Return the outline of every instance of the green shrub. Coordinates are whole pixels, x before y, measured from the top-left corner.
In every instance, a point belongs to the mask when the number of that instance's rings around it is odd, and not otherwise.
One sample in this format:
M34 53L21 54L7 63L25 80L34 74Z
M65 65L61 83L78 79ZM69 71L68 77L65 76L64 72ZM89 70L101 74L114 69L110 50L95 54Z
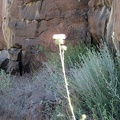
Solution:
M71 95L72 101L77 119L81 119L82 114L86 114L88 119L89 120L119 120L120 112L119 107L120 109L120 65L119 60L111 55L107 47L106 46L98 51L96 51L96 50L92 48L93 49L84 48L86 49L85 54L78 54L79 52L77 54L78 58L78 62L80 61L79 65L76 67L72 64L68 62L69 66L70 69L67 69L67 77L69 81L69 88ZM63 88L62 90L62 87L64 83L61 82L62 78L60 72L54 66L54 73L53 71L50 78L48 79L52 78L51 81L56 81L54 85L58 87L53 87L54 91L56 95L61 92L60 96L64 98L65 99L61 99L61 103L57 105L56 109L51 119L55 118L55 120L63 119L64 120L71 120L71 116L69 110L69 108L67 104L67 100L65 98L65 92ZM61 118L58 118L59 113L63 115ZM51 66L49 66L49 70L51 68L52 70ZM54 78L51 77L54 76ZM72 55L72 50L71 53Z
M68 69L72 67L79 66L81 62L81 61L80 57L84 54L85 55L87 51L87 47L85 45L78 43L78 44L73 46L69 44L67 47L68 47L68 49L65 53L65 65L67 69L68 67ZM60 60L59 55L58 53L49 53L48 56L49 61L48 62L49 65L53 65L57 68L61 68L61 64Z
M119 120L120 112L119 107L120 109L120 81L119 77L120 71L118 71L118 67L114 59L110 54L106 46L98 52L95 52L95 50L89 51L88 49L87 54L87 58L86 56L82 56L83 64L82 62L82 67L73 69L73 67L70 71L71 78L72 80L72 84L74 84L77 95L77 96L76 96L79 103L81 103L81 100L83 100L84 104L79 104L80 109L81 107L81 111L82 111L89 115L89 117L95 120ZM80 98L81 99L78 99L78 94Z
M78 65L82 62L81 61L80 57L84 54L85 55L87 51L87 47L83 44L79 43L77 45L71 46L73 45L68 45L68 49L66 53L65 51L65 64L67 68L69 68L73 66L75 67L76 66L80 66Z

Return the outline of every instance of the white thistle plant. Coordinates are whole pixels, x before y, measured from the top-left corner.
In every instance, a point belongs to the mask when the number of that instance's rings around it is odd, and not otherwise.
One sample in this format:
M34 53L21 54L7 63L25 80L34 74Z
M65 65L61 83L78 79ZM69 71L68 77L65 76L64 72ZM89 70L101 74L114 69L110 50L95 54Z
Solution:
M70 93L68 87L69 83L68 85L68 82L65 71L64 58L64 51L68 50L67 49L67 46L64 45L66 37L66 35L64 34L54 34L53 37L54 41L55 39L55 44L59 46L59 53L62 66L62 70L64 78L66 92L67 94L67 98L71 113L72 113L73 120L76 120L75 113L74 115L74 110L71 102Z

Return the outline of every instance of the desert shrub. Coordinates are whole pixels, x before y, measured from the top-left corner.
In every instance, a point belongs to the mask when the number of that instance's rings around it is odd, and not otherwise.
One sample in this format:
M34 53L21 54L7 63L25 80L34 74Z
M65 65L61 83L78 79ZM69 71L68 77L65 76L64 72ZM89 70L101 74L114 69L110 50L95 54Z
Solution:
M78 54L78 62L80 59L80 64L78 68L78 66L73 67L73 64L69 64L72 65L68 67L71 69L67 69L66 74L67 72L67 77L69 81L69 87L71 95L72 101L77 119L81 119L82 114L86 114L88 119L91 120L119 120L120 112L119 107L120 109L120 82L119 78L120 72L120 66L119 59L110 54L110 53L106 45L104 47L98 51L95 50L97 49L90 49L86 48L86 50L85 54ZM56 95L61 92L61 96L65 99L61 99L61 103L57 105L56 109L52 117L53 120L71 120L71 114L70 114L68 105L66 100L65 93L64 89L60 89L60 88L64 87L64 82L60 83L62 81L63 81L60 73L61 73L58 69L54 68L54 73L53 71L50 78L49 76L49 80L52 76L56 76L50 81L58 81L54 84L58 87L53 88ZM51 66L49 66L49 70L51 67L51 71L52 70ZM58 78L60 77L61 79Z
M1 92L6 94L9 89L11 84L10 81L10 75L5 73L2 69L0 72L0 90Z
M48 56L48 65L53 66L55 66L53 67L57 69L61 68L61 64L59 58L59 54L57 53L49 53Z
M84 54L85 55L87 51L87 47L83 44L79 43L78 44L73 46L70 44L67 46L68 48L67 52L65 52L65 65L67 69L72 68L70 67L75 67L76 65L76 67L80 65L82 59L79 58ZM57 68L61 68L61 64L59 56L59 53L50 53L46 56L48 56L48 61L49 59L48 63L49 65L53 65Z
M72 81L72 86L74 83L75 91L76 89L78 103L81 103L81 100L85 103L83 104L79 104L79 108L80 107L82 112L86 112L84 113L87 114L93 119L98 120L118 120L119 118L120 112L119 107L120 109L120 83L119 76L118 65L120 65L115 62L115 59L109 52L107 47L106 46L98 52L94 51L96 50L89 51L88 49L87 56L87 57L83 55L82 57L83 63L82 62L82 67L73 69L73 67L70 71L70 73ZM78 95L79 97L80 99L78 99Z
M83 44L79 43L78 44L73 46L70 44L68 45L68 49L66 53L65 51L65 64L67 68L69 68L73 66L75 67L76 66L80 66L78 65L82 62L81 61L80 57L84 54L85 55L87 51L87 47Z

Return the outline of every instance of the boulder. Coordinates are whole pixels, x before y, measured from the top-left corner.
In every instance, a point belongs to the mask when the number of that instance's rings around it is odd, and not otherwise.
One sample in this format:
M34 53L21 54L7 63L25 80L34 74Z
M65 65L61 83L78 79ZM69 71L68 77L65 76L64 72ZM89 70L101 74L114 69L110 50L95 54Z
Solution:
M8 57L9 59L9 54L7 50L4 50L0 51L0 66L4 60L5 61Z
M22 46L18 44L15 44L15 45L10 48L11 49L6 50L2 50L0 54L0 69L4 70L6 73L14 74L19 73L20 73L21 77L22 75Z
M9 54L7 50L4 50L0 51L0 71L1 69L6 71L8 63L9 63Z

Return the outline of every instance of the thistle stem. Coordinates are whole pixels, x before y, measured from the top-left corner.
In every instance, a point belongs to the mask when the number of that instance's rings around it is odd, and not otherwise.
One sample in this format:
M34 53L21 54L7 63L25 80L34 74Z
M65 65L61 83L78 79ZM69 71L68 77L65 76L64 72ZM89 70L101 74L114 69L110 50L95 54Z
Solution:
M73 120L76 120L73 108L71 101L70 94L68 87L68 81L66 77L65 69L64 60L64 50L61 50L61 45L59 45L59 52L62 66L62 70L64 78L65 83L65 87L67 95L67 97L70 109L72 114Z

